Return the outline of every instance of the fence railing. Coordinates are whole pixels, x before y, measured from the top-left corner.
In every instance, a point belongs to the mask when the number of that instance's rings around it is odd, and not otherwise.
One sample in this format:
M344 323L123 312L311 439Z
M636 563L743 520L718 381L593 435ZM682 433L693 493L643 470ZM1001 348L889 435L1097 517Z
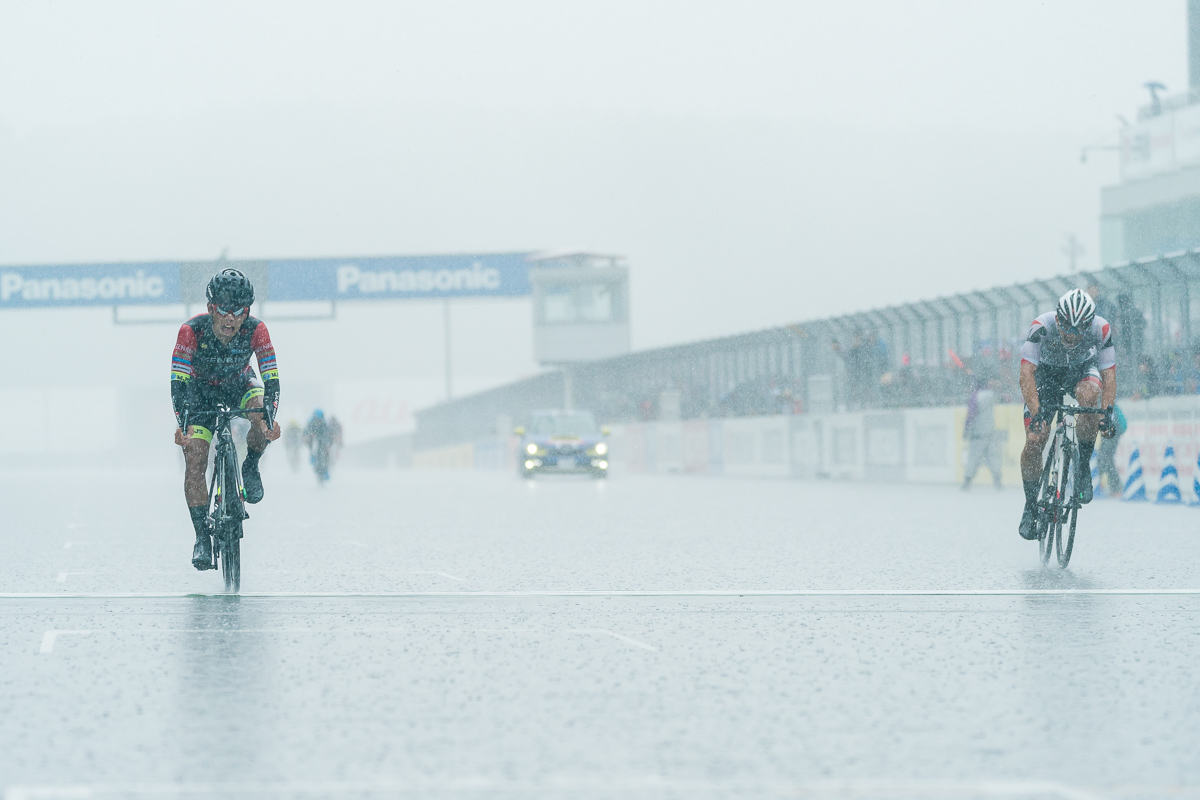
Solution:
M1016 383L1020 348L1033 317L1052 309L1060 294L1077 287L1096 292L1098 312L1112 324L1117 348L1119 397L1138 397L1196 392L1200 377L1200 331L1193 335L1193 321L1200 321L1200 253L1198 249L1048 279L939 298L584 363L417 412L416 449L427 449L495 435L499 426L522 422L533 409L561 407L569 398L607 422L751 415L864 408L927 406L961 402L975 377L993 377L1004 401L1019 401Z

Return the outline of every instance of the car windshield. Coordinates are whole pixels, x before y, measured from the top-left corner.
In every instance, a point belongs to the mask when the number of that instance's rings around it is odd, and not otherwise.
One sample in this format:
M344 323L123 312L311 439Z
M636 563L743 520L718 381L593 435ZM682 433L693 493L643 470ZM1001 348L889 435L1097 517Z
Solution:
M593 415L589 412L572 412L534 416L531 426L531 434L537 436L566 437L577 437L597 433L597 426Z

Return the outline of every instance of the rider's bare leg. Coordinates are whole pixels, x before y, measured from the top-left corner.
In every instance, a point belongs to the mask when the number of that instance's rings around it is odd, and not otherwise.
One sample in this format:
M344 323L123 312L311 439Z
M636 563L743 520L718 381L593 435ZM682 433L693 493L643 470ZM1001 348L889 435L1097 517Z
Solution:
M1076 416L1076 435L1082 452L1084 463L1089 459L1095 442L1101 417L1097 414L1081 414ZM1078 383L1075 389L1075 396L1080 406L1091 407L1098 407L1101 394L1101 384L1094 378L1088 377Z
M252 414L248 416L251 422L251 427L247 435L247 454L242 466L242 472L246 493L246 501L251 504L261 502L264 492L261 476L258 470L258 462L270 441L263 414ZM245 404L246 409L263 408L263 397L259 395L251 398Z
M270 441L267 435L267 428L265 418L260 414L252 414L247 416L251 423L251 428L247 435L247 446L249 450L260 454L265 451ZM247 409L263 408L263 396L254 396L245 403Z
M1079 452L1079 461L1076 474L1077 478L1076 484L1080 502L1085 503L1092 501L1093 491L1090 466L1101 416L1097 414L1079 414L1076 420L1076 436ZM1076 384L1075 397L1081 406L1099 407L1101 395L1100 379L1090 376Z
M209 447L209 442L199 438L191 438L184 447L185 467L184 489L186 502L189 507L207 506L208 494L206 475Z
M192 563L198 569L208 569L211 565L211 545L207 520L208 498L206 475L209 447L209 442L202 438L192 437L184 444L185 469L184 492L196 536L196 541L193 552Z
M1021 455L1021 471L1023 482L1036 481L1040 478L1042 466L1041 460L1044 448L1049 436L1048 426L1041 432L1035 431L1031 425L1026 431L1026 443Z

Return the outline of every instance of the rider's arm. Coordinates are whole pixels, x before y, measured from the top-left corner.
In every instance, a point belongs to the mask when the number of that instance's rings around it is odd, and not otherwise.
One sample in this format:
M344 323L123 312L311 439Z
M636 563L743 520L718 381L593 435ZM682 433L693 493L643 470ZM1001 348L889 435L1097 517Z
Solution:
M1039 320L1035 320L1032 324L1026 341L1022 344L1019 383L1024 402L1032 416L1036 416L1039 411L1039 406L1035 373L1040 360L1041 341L1045 334L1045 327Z
M1114 404L1116 395L1116 390L1115 365L1101 371L1101 407L1106 408Z
M1097 364L1101 374L1101 407L1106 408L1115 403L1116 389L1116 380L1115 376L1116 356L1115 348L1112 337L1111 325L1106 320L1098 319L1101 343L1098 349Z
M251 345L256 355L260 374L264 384L264 404L272 406L272 410L277 410L280 391L279 374L275 352L266 325L260 321L253 333L251 340Z
M1116 387L1115 371L1116 361L1116 352L1112 337L1111 326L1107 321L1100 320L1101 343L1098 349L1097 364L1100 371L1102 380L1101 405L1105 408L1115 403Z
M1036 416L1039 410L1039 406L1035 374L1036 374L1036 365L1023 360L1020 365L1019 383L1023 399L1032 417Z
M180 418L182 407L187 397L188 383L193 375L192 361L196 351L196 337L194 329L186 323L180 328L172 355L171 376L171 397L178 424L182 422Z

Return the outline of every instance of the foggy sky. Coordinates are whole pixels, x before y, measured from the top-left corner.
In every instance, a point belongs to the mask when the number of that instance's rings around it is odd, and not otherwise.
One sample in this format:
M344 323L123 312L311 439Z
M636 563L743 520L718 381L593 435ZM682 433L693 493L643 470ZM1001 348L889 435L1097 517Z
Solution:
M1186 80L1185 3L950 2L909 3L297 3L0 3L0 264L215 257L226 246L234 258L431 253L577 247L628 255L632 267L633 344L640 349L1064 272L1063 234L1075 231L1087 249L1082 264L1097 264L1099 187L1117 181L1116 154L1099 151L1081 166L1080 146L1115 143L1118 113L1132 120L1148 79L1182 91Z

